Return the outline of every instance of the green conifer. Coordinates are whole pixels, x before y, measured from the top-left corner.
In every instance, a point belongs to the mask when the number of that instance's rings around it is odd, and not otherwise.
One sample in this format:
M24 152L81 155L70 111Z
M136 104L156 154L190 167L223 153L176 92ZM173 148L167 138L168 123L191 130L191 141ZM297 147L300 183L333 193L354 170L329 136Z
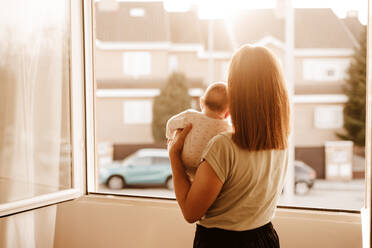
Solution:
M344 122L343 126L347 134L338 134L339 137L346 140L352 140L356 146L365 146L365 132L366 110L366 40L366 33L365 29L360 40L360 47L356 48L354 56L348 70L348 77L346 81L346 85L344 89L345 94L348 96L348 100L344 108Z
M159 97L158 95L154 100L153 109L152 130L152 134L155 142L161 143L165 143L166 139L165 134L166 124L169 118L176 114L181 112L191 107L191 98L188 93L187 81L185 75L181 73L174 73L169 76L166 86L161 90Z

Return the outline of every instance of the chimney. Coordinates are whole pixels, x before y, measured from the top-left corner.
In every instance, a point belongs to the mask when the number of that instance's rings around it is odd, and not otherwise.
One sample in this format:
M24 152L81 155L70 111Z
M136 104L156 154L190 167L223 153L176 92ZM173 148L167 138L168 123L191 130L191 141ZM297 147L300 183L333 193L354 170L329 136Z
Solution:
M117 0L102 0L98 1L98 10L101 11L110 11L114 12L118 10L119 6L119 4Z
M358 18L358 11L356 10L350 10L348 11L347 12L346 17L349 18Z

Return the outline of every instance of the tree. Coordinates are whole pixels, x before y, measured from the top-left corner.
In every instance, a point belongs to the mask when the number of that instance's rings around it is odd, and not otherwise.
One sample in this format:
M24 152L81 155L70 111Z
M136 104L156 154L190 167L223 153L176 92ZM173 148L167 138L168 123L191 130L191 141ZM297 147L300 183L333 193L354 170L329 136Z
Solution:
M348 70L348 78L346 81L346 85L344 89L345 94L348 96L348 100L344 108L344 124L343 126L347 134L337 134L341 139L348 140L352 140L356 146L365 146L365 132L366 110L366 38L366 30L365 28L360 41L360 47L356 49L353 59Z
M166 139L165 134L166 124L169 118L176 114L185 110L191 107L191 98L188 93L187 81L185 76L181 73L172 73L169 78L166 85L161 91L159 96L155 97L153 107L152 132L153 137L156 142L165 143Z

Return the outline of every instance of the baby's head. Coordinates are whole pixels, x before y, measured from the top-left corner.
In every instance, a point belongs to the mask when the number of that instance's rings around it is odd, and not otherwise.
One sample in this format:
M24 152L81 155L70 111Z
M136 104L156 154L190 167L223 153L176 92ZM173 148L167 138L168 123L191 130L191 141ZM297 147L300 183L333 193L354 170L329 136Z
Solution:
M227 84L222 82L217 82L210 85L209 85L204 94L201 98L200 101L201 108L203 112L207 111L211 111L220 116L223 118L227 118L229 112L228 109L228 99Z

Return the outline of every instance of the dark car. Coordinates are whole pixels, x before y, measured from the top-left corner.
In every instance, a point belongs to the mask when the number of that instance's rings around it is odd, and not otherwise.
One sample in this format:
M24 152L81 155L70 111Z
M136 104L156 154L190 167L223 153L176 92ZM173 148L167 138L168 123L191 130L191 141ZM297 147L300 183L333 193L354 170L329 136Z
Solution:
M295 160L294 164L295 174L295 190L296 194L305 194L313 187L316 176L316 174L315 170L308 165L302 161Z

